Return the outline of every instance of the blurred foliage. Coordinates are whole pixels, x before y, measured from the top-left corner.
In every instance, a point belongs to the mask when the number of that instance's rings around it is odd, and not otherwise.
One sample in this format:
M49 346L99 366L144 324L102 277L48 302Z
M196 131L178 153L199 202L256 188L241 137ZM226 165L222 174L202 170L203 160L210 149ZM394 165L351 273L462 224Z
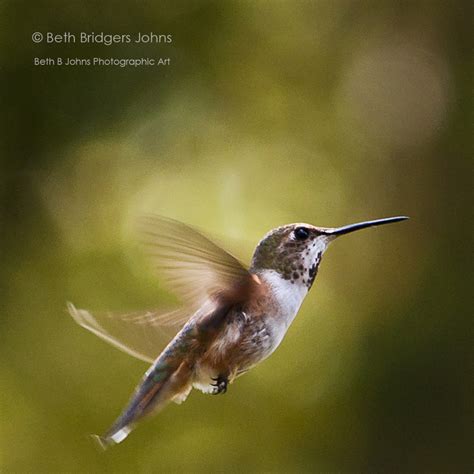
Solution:
M472 471L472 377L471 257L472 121L472 8L470 1L224 1L5 1L0 2L2 92L1 219L0 422L0 471L5 472L453 472ZM138 257L131 231L135 218L146 211L167 215L198 226L248 261L258 239L272 227L297 220L327 226L398 214L410 215L410 222L354 234L335 244L326 255L317 282L278 352L231 387L224 398L193 393L183 406L172 406L137 429L123 445L99 454L86 435L105 430L122 408L146 367L77 327L64 311L67 299L88 308L117 310L151 308L168 298ZM152 31L173 34L173 45L53 45L31 43L33 31L134 33ZM159 54L173 60L169 68L33 67L33 57L139 57Z

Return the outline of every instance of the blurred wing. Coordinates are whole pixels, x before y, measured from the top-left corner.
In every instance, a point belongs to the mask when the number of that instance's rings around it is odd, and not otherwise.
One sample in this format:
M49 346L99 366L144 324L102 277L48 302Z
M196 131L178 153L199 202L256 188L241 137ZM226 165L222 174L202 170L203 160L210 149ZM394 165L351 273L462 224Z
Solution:
M236 291L247 289L255 283L250 274L237 259L192 228L180 222L157 216L148 216L141 221L141 230L144 237L144 243L151 258L154 269L167 282L170 289L178 294L187 306L196 309L202 305L209 299L221 295L225 296L234 295Z
M86 310L76 308L72 303L68 303L68 311L77 323L97 336L126 353L144 361L152 363L164 348L180 329L183 321L187 320L191 314L182 310L173 311L166 313L160 313L152 311L143 313L132 313L121 315L110 313L104 313L94 316Z
M159 217L147 217L141 221L144 240L152 260L153 266L185 303L183 308L166 313L150 312L143 314L135 313L124 315L115 315L108 313L95 316L85 310L77 309L69 302L68 310L76 322L112 345L133 356L148 362L154 361L164 346L195 313L199 308L198 318L204 317L220 319L225 313L215 310L227 307L242 300L259 284L259 280L251 275L238 260L195 230L184 224L170 219Z

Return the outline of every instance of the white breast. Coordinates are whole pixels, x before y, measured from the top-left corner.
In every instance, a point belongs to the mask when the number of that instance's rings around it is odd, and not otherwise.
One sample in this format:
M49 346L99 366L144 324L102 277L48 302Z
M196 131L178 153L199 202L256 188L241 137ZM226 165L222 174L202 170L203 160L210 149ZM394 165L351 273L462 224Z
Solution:
M277 347L283 338L288 328L296 316L303 301L308 291L307 287L302 283L301 279L293 283L289 280L285 280L279 273L273 270L265 270L259 273L259 277L265 280L272 290L277 303L277 307L273 316L272 326L274 339L274 350Z

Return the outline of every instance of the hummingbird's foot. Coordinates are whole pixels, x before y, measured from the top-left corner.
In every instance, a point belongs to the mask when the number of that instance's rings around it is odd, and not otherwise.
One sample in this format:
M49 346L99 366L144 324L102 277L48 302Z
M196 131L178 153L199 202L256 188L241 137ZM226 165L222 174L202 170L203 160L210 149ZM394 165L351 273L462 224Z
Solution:
M214 387L212 393L214 395L226 393L227 389L228 382L228 378L225 376L220 375L217 377L211 379L216 382L212 384L210 384Z

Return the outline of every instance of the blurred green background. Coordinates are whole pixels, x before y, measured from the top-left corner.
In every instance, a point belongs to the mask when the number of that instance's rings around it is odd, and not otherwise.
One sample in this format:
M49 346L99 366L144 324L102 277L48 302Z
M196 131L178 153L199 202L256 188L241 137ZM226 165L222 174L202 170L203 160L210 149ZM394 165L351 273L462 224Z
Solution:
M472 163L472 85L471 2L455 1L197 1L1 1L2 147L1 159L0 472L472 472L472 353L471 307ZM104 431L119 413L147 366L107 345L75 324L65 311L66 300L90 309L120 311L156 307L168 297L139 258L131 230L136 217L148 212L166 215L200 227L248 263L255 244L269 228L301 220L323 226L337 226L365 219L407 214L411 221L358 233L337 241L327 252L315 285L283 343L272 357L234 384L223 398L193 393L182 407L173 406L139 427L124 444L101 454L86 435ZM174 35L169 45L33 44L31 34L36 31L134 33L150 31ZM171 57L171 66L161 68L34 67L33 57Z

